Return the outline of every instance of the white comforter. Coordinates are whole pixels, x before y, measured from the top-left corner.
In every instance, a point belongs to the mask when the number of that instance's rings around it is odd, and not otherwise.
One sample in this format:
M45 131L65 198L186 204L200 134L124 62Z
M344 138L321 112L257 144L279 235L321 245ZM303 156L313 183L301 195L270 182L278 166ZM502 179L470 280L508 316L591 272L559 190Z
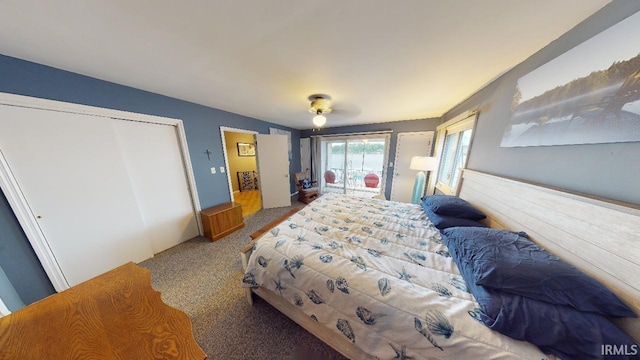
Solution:
M272 290L322 324L339 333L367 353L382 359L473 359L502 359L519 358L540 360L548 358L531 344L514 340L491 330L477 319L478 305L466 290L466 285L435 228L430 223L420 206L372 199L363 199L327 193L267 233L258 241L249 261L242 286L261 286Z

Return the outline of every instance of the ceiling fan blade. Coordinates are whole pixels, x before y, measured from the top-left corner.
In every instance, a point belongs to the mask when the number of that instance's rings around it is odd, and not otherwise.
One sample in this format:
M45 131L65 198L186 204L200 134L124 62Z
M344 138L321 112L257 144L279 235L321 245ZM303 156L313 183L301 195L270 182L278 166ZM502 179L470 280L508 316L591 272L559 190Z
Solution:
M332 105L333 111L329 116L339 116L342 118L353 118L358 116L362 113L362 109L358 106L352 103L344 102L334 102L333 107Z

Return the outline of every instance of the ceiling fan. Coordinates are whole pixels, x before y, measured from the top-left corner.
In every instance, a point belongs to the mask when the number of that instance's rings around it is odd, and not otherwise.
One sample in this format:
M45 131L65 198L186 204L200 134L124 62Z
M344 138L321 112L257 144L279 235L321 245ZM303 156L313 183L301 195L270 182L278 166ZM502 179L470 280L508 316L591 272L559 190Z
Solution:
M326 117L323 115L329 113L332 111L330 99L331 101L331 97L327 95L320 94L309 95L308 99L311 101L309 111L309 112L317 115L312 118L313 124L318 127L322 127L326 122Z
M340 120L353 119L362 113L360 107L347 101L333 101L332 97L325 94L317 93L306 97L309 102L308 112L314 114L313 121L314 128L319 128L324 126L327 122L327 114L332 113L330 118L332 126L339 126Z

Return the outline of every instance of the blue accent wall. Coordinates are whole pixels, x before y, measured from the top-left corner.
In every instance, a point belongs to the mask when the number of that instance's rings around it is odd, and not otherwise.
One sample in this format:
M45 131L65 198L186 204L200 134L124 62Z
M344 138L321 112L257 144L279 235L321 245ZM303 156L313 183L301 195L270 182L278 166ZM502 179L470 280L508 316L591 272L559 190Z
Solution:
M300 135L301 138L306 138L317 135L334 135L393 130L390 140L389 155L389 161L395 162L395 156L398 132L434 131L434 142L435 140L435 132L436 128L441 122L441 118L428 118L426 119L398 121L373 124L360 125L303 130ZM385 196L388 200L390 198L393 175L393 168L387 168L385 192Z
M300 131L252 118L105 81L11 57L0 55L0 92L16 94L99 107L180 119L183 121L201 207L206 208L230 201L229 188L226 174L211 174L210 168L225 166L221 139L220 126L249 130L268 135L270 126L290 131L292 135L292 149L299 149ZM40 264L14 217L4 195L0 200L0 263L21 297L26 303L30 303L52 293L53 289L44 273ZM300 166L300 152L294 150L290 164L290 172L298 171ZM296 186L290 182L290 192L296 192ZM212 152L210 161L205 153L206 149ZM11 260L14 267L4 263Z
M50 282L48 277L42 268L38 259L10 207L4 194L0 191L0 264L14 288L24 303L28 304L39 300L55 292L53 287Z

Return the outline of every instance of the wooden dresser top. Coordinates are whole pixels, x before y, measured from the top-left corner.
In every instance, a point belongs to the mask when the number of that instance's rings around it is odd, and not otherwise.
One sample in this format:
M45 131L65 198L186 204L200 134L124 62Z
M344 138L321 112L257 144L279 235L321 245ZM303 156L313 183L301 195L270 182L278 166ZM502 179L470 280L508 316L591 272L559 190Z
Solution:
M128 263L69 289L41 300L0 319L0 359L197 359L201 360L207 357L195 341L188 316L183 312L167 305L161 300L160 293L152 289L150 271Z

